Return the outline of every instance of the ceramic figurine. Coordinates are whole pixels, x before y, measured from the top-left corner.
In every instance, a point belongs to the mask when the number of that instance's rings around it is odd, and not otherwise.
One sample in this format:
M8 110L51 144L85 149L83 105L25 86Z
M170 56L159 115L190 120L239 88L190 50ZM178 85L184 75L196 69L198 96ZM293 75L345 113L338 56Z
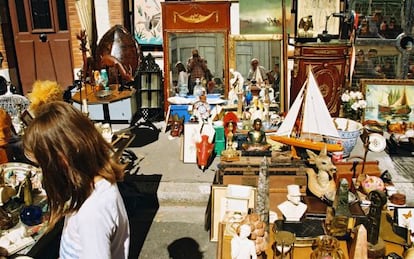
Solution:
M196 97L199 97L205 94L206 94L206 89L201 84L201 82L199 78L197 78L195 82L196 82L196 86L195 84L193 91L193 95Z
M264 222L260 220L260 215L256 213L252 213L252 214L247 215L245 219L240 223L240 225L244 225L245 224L251 226L251 233L249 239L251 239L255 244L256 253L260 259L264 257L260 257L268 248L269 237L268 230L265 230L270 226Z
M327 196L325 195L336 191L336 185L333 177L333 173L336 172L336 167L332 163L331 158L327 155L327 151L326 147L321 151L319 155L316 155L312 150L305 150L309 156L309 163L316 165L318 171L317 173L312 169L306 171L308 175L308 188L312 194L322 199Z
M230 80L230 90L228 95L228 99L230 104L233 104L237 102L239 104L240 101L238 97L239 94L244 95L244 88L243 90L244 84L244 79L242 75L237 71L233 70L235 69L230 69L230 73L233 77ZM243 101L243 100L244 99L240 100Z
M228 121L226 129L225 127L226 137L226 148L221 154L221 160L224 161L236 161L240 159L240 152L236 151L237 143L233 142L234 135L236 127L234 126L236 123L232 121Z
M234 236L231 241L231 258L234 259L255 259L257 258L255 245L254 241L253 241L247 238L251 235L251 229L250 225L246 224L244 224L239 227L239 234Z

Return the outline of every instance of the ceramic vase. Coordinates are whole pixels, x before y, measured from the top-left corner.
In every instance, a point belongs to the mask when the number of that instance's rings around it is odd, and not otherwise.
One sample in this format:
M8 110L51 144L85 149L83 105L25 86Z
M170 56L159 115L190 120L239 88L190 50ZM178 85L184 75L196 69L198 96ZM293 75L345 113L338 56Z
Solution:
M361 135L363 128L362 124L356 121L345 118L333 118L335 126L338 130L338 133L340 137L339 139L327 138L324 140L328 143L333 144L340 143L343 148L343 158L349 157L355 146L357 142L359 136Z

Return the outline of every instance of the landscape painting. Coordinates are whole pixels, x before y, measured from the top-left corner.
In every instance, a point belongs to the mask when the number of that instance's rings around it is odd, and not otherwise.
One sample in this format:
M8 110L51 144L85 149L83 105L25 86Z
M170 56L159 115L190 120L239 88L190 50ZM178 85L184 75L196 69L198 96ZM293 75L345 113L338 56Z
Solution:
M368 79L361 79L361 83L367 104L364 115L364 121L371 120L377 121L384 124L388 122L392 123L399 122L414 122L414 80Z
M282 34L282 0L276 0L272 1L266 0L257 0L253 1L249 0L239 0L240 34ZM286 21L288 33L294 31L294 21L293 16L290 11L291 9L291 0L285 0L286 12Z

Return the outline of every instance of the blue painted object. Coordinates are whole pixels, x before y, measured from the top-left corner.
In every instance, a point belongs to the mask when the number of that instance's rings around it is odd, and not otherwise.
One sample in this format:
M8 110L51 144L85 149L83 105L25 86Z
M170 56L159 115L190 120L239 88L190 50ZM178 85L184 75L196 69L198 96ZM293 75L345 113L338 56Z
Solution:
M41 223L42 223L42 216L43 216L42 212L42 208L38 206L34 205L29 205L31 206L25 206L20 213L20 218L22 222L26 225L31 226L37 225Z
M181 118L182 117L184 117L184 122L189 122L191 116L188 110L188 106L190 105L170 105L170 116L177 115Z

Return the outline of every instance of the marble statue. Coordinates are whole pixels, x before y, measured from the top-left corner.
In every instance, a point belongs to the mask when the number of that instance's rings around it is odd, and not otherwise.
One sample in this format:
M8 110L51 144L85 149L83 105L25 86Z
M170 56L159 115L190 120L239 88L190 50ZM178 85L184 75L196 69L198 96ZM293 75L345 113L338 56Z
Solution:
M278 205L279 210L281 211L287 221L300 221L300 220L307 209L307 205L305 203L301 202L301 194L299 189L299 185L295 185L293 184L287 186L288 192L287 196L287 200L282 203Z
M234 259L257 259L256 250L255 244L254 241L249 239L248 237L250 236L251 232L251 228L248 224L244 224L240 226L240 231L239 235L235 235L232 239L231 242L231 258Z

